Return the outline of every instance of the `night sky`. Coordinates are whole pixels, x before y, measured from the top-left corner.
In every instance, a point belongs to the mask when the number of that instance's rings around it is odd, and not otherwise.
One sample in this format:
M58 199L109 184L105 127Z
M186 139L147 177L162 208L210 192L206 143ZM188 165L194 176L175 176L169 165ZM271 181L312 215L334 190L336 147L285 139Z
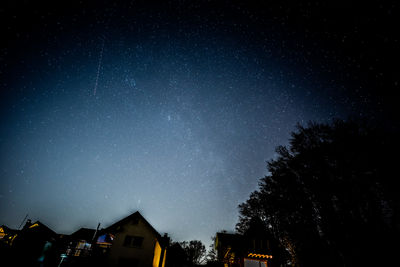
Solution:
M246 200L251 192L257 189L258 180L267 174L266 161L275 157L274 147L286 144L297 123L305 124L309 121L328 122L335 118L364 118L391 129L398 127L397 100L393 93L398 90L399 66L399 40L395 23L399 8L390 2L354 3L305 2L289 5L257 1L181 1L151 3L147 1L96 1L85 3L66 3L40 4L35 1L2 1L0 9L1 39L0 50L0 223L17 229L26 214L33 220L39 220L57 232L69 234L81 227L96 228L98 221L105 227L137 210L161 233L167 232L176 241L199 239L208 245L215 232L224 229L232 231L238 219L237 205Z

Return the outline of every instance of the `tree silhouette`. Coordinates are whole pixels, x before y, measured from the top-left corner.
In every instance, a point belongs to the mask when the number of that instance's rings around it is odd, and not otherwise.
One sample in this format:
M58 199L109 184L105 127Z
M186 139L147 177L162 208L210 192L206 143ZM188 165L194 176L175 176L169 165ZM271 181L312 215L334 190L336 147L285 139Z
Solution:
M201 241L197 240L192 240L188 242L186 241L180 243L181 246L185 252L189 265L196 265L201 264L205 261L206 250L204 245Z
M210 245L207 253L206 258L207 263L216 262L217 260L217 253L215 249L215 246L216 236L212 236L211 238L212 242Z
M187 262L187 258L185 250L182 247L178 242L171 242L171 243L167 250L166 265L168 267L179 267L188 266Z
M260 180L259 189L252 193L247 201L239 205L240 216L236 228L238 232L245 233L250 227L252 221L257 218L264 224L269 233L277 239L286 249L289 255L287 259L293 266L356 266L389 263L394 260L395 252L398 246L393 245L399 236L398 220L399 202L394 180L395 158L389 154L391 150L397 152L398 142L396 138L384 134L362 122L336 120L331 124L310 123L307 127L297 125L297 131L293 132L288 147L279 146L276 150L278 157L267 163L269 174Z

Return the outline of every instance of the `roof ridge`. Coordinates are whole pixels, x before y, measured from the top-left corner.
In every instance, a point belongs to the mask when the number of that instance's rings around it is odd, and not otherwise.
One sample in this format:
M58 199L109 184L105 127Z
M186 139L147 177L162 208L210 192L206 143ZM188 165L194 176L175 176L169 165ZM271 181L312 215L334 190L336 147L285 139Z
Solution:
M102 230L102 231L106 231L111 229L119 225L124 223L130 219L136 216L139 216L150 229L156 234L157 238L161 238L161 236L158 232L143 216L139 211L137 211L125 217Z

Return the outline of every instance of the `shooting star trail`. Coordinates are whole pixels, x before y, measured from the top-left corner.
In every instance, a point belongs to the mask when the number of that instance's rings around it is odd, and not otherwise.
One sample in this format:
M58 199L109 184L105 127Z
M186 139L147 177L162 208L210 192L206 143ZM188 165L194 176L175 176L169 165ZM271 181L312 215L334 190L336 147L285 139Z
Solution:
M100 73L100 69L101 69L103 53L105 42L105 38L103 38L102 41L102 46L101 48L99 60L97 72L95 84L93 92L94 97L95 96L97 91L98 81Z

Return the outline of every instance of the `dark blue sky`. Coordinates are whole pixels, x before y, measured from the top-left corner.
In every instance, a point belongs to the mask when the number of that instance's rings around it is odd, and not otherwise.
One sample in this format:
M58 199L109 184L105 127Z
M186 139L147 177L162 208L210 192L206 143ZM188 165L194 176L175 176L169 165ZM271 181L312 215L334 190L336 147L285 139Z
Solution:
M237 205L245 200L257 186L258 180L266 174L266 161L274 157L275 147L286 143L297 122L303 124L308 121L327 122L334 118L361 117L375 121L385 121L387 125L398 125L392 93L398 86L397 69L392 66L398 56L397 46L398 39L393 28L395 6L374 4L363 6L317 3L306 3L293 6L225 1L177 1L160 4L126 1L43 5L26 1L1 4L1 31L7 42L1 43L0 58L1 105L0 114L0 223L17 228L26 214L33 220L40 220L56 231L69 234L80 227L96 228L98 221L105 227L138 209L160 233L167 232L177 241L199 239L208 244L215 232L223 229L233 230L238 218Z

